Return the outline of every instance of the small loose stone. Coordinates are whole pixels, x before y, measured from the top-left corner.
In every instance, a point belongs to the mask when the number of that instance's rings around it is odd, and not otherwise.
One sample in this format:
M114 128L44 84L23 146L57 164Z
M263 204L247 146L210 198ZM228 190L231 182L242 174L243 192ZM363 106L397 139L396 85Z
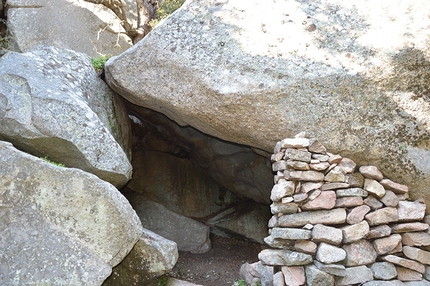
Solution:
M385 195L386 191L382 185L380 183L375 180L371 179L365 179L364 190L378 198L382 198Z
M334 207L336 203L336 195L334 191L327 191L321 192L320 190L320 195L315 198L315 199L311 200L312 194L309 197L309 201L302 205L302 210L319 210L330 209L334 208Z
M383 175L376 166L361 166L359 169L359 171L365 178L374 179L378 181L382 180L383 179Z
M340 208L347 208L354 207L358 206L363 205L363 198L361 197L342 197L336 199L336 203L335 207Z
M366 205L361 205L352 209L350 213L348 214L346 222L349 224L356 224L362 222L366 214L370 211L370 207Z
M388 179L384 179L380 181L381 185L385 186L383 187L394 192L397 194L409 193L408 192L408 187L405 185L399 184L392 181Z
M336 183L326 183L322 185L320 189L323 191L329 190L342 189L349 188L350 185L346 183L334 182Z
M350 197L354 196L359 197L366 197L368 196L368 192L363 189L359 188L349 188L347 189L342 189L336 190L336 193L337 197Z

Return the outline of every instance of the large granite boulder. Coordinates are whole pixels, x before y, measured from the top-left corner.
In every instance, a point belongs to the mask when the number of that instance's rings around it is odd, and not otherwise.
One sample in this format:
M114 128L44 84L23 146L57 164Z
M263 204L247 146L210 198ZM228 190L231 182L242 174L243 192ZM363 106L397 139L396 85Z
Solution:
M151 201L142 201L136 204L137 200L130 200L144 227L172 241L176 242L179 251L189 251L193 253L205 253L211 249L211 241L209 236L210 228L202 223L187 217L178 214L170 210L158 203Z
M130 251L142 235L143 229L138 217L128 202L113 185L101 180L95 176L78 169L60 167L15 149L11 143L0 141L0 227L0 285L99 285L111 274L111 268L119 263Z
M14 40L16 47L19 51L25 52L30 50L35 46L40 44L73 50L87 54L93 57L98 57L101 55L116 55L121 53L132 46L131 40L126 34L119 19L109 10L102 5L97 5L81 0L7 0L7 7L8 29ZM138 19L133 14L136 10L134 1L130 0L125 0L126 5L125 10L131 23L133 23Z
M161 276L170 271L176 264L179 255L176 243L160 236L151 231L145 229L142 235L131 251L123 261L115 267L113 268L111 276L102 284L105 286L109 286L126 285L130 286L135 285L147 285L149 281Z
M349 157L360 165L377 164L385 175L410 186L412 196L430 198L426 188L430 185L429 95L428 76L430 71L428 41L430 34L427 1L344 1L338 0L327 2L305 0L301 1L227 1L203 0L186 2L184 6L156 28L143 40L119 56L108 60L106 78L111 87L132 102L160 112L182 125L190 125L203 132L225 140L239 143L270 151L279 139L305 131L317 138L331 151Z
M132 168L129 158L131 157L131 131L128 115L121 101L96 74L88 57L84 54L56 48L40 46L29 52L23 54L11 52L4 56L0 60L0 139L13 143L15 147L39 157L47 157L68 167L75 167L94 174L118 187L122 186L131 178Z

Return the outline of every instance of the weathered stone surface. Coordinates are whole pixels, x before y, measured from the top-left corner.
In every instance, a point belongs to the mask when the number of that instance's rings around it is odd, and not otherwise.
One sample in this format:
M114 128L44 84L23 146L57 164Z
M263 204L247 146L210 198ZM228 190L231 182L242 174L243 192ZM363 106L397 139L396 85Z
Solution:
M295 149L291 149L289 148L285 150L285 154L284 158L287 159L293 160L307 162L308 164L311 160L311 153L307 151Z
M346 176L345 178L345 174L342 169L338 166L336 166L325 175L324 180L328 182L345 182Z
M327 264L335 263L344 260L346 256L346 253L344 249L334 246L324 242L321 242L318 247L318 249L316 255L316 259L321 262Z
M283 197L292 195L295 189L295 185L294 182L290 181L283 181L276 184L274 185L272 189L270 199L275 202L281 200Z
M285 266L281 268L281 270L284 276L284 280L286 284L287 285L296 286L305 285L306 280L305 271L303 266L291 266L287 267Z
M326 183L320 188L321 190L322 191L338 189L342 189L350 187L349 186L349 184L345 183Z
M122 103L101 79L96 74L88 56L68 50L63 50L51 47L38 47L31 51L23 54L11 52L2 57L0 65L0 138L12 143L18 148L39 157L46 157L53 161L92 173L118 187L125 185L131 177L132 169L129 159L131 155L130 127L127 113Z
M430 252L414 247L407 246L403 246L403 252L405 255L405 256L409 258L417 261L424 264L430 265Z
M396 267L396 268L398 275L398 279L402 281L418 281L422 280L422 274L416 271L406 268L400 267Z
M346 211L343 209L334 209L330 210L325 210L305 212L294 214L284 215L279 217L278 221L280 226L285 227L301 227L309 223L312 224L324 224L328 225L335 224L341 224L345 222L346 218Z
M362 206L355 207L355 208L351 210L351 211L347 216L346 222L349 224L356 224L361 222L362 221L363 221L365 215L370 211L370 207L366 205L362 205Z
M383 281L377 280L373 280L365 283L361 285L364 286L403 286L405 285L402 281L398 280Z
M309 171L291 171L289 174L289 178L292 180L300 180L314 182L318 182L323 180L324 178L324 174L316 171L311 170Z
M425 215L426 205L420 202L416 201L417 202L403 201L399 201L398 211L399 217L399 221L419 221L423 219Z
M333 164L337 164L341 162L342 158L343 157L339 154L336 154L328 153L329 157L328 162L333 165Z
M370 281L373 279L373 274L371 270L367 267L363 265L363 266L352 267L346 268L346 275L342 277L338 277L336 280L336 285L349 285L361 283L361 284L365 282Z
M324 184L321 182L306 182L301 184L301 188L300 191L304 193L307 193L313 190L318 189Z
M394 222L398 221L399 216L396 208L388 207L384 207L386 208L379 209L367 214L365 218L371 226L390 223L390 222Z
M397 233L414 232L427 230L429 227L428 223L412 222L410 223L404 223L393 225L391 227L392 231Z
M371 243L366 240L362 240L349 244L343 246L343 247L347 254L346 256L345 265L348 266L356 266L369 264L375 262L376 258L377 258L377 254L373 247Z
M334 280L333 276L323 271L318 269L317 267L313 265L308 265L310 266L305 266L306 280L308 286L334 286Z
M357 172L350 174L346 174L346 183L347 183L352 187L364 188L364 182L365 180L363 176L358 172Z
M361 222L350 226L347 226L342 228L343 238L343 242L346 243L351 243L360 240L364 238L368 235L369 231L369 226L366 220Z
M317 249L317 244L311 241L305 240L301 240L303 241L296 241L295 246L294 244L294 249L297 251L313 255L316 253Z
M378 225L380 226L373 227L371 228L367 237L367 239L371 239L383 237L389 236L391 233L391 228L387 225Z
M359 172L366 178L373 179L379 181L383 179L383 175L376 166L362 166L359 168Z
M271 234L269 235L273 238L279 239L294 240L301 240L310 239L311 237L311 232L312 231L308 230L293 228L280 228L276 227L271 229Z
M176 243L160 236L148 230L144 229L143 233L131 251L120 264L113 268L112 273L107 280L103 281L103 285L109 286L126 285L143 285L153 279L161 276L170 271L175 265L179 256Z
M313 227L312 232L312 240L315 242L326 242L330 244L338 245L341 244L343 238L342 235L342 230L334 227L326 226L322 224L317 224Z
M264 238L267 236L268 230L266 222L268 221L271 215L266 205L258 204L254 202L243 202L240 204L229 208L208 220L206 221L206 225L211 226L211 232L219 236L226 237L230 237L248 240L264 244Z
M342 158L342 160L338 163L338 167L340 167L346 175L348 173L352 173L354 172L357 165L356 164L354 161L348 158Z
M281 141L281 147L284 148L299 148L308 147L310 144L310 139L306 138L286 138Z
M314 260L314 265L318 267L318 269L319 269L329 274L337 276L345 276L346 274L345 270L345 266L344 266L340 264L324 264L316 260Z
M399 184L388 179L384 179L380 181L380 184L386 189L391 190L397 194L401 194L408 193L408 187L405 185Z
M301 170L305 171L310 170L310 167L308 163L299 161L287 161L287 166L291 169L297 170Z
M209 251L211 247L211 242L209 236L210 228L207 226L190 218L184 217L169 210L162 205L151 201L144 201L137 205L133 205L144 227L164 237L177 243L178 249L184 251L189 251L193 253L203 253Z
M394 279L397 275L396 267L392 264L387 262L377 262L372 264L371 269L372 272L375 279L389 280Z
M115 266L127 255L139 238L143 230L138 217L130 205L114 186L90 174L77 169L59 167L17 150L9 143L0 141L0 181L1 203L0 214L1 220L0 233L0 284L7 285L11 282L22 285L45 283L56 285L62 284L75 285L99 285L110 275L111 267Z
M416 271L422 274L425 273L425 266L422 264L418 262L411 260L403 258L393 255L388 255L383 257L382 258L382 259L388 262L401 266L405 268L412 269L410 270Z
M309 164L310 169L318 171L323 171L329 168L330 166L331 165L327 162L320 162L316 163L313 163Z
M282 266L296 266L310 264L313 260L311 255L292 251L284 250L264 249L259 253L258 257L261 262L266 265L275 266L277 265Z
M364 190L378 198L382 198L385 194L386 192L383 186L378 182L372 179L365 179Z
M367 191L366 191L361 188L347 188L349 189L344 189L336 190L336 193L339 198L342 197L367 197L368 195Z
M399 234L394 234L387 237L376 239L373 241L373 245L378 255L381 255L386 254L392 251L396 248L396 246L400 243L402 238Z
M384 193L386 194L379 200L386 206L389 207L397 207L399 200L394 192L388 190Z
M309 201L302 205L302 210L323 210L330 209L334 208L334 207L336 203L336 193L333 191L323 191L319 196L314 199Z
M405 233L401 234L402 238L402 242L404 245L411 246L429 246L430 244L430 236L428 233L422 232L412 232L408 233Z
M276 214L280 213L287 214L292 214L297 213L298 209L298 204L296 203L289 203L275 202L271 204L270 207L272 214Z
M274 162L272 165L272 169L274 172L279 171L283 171L288 169L287 161L283 160L279 160L281 161Z
M97 5L83 1L51 0L35 0L31 1L21 0L12 0L8 2L8 27L13 35L19 50L24 52L30 50L37 45L55 46L61 48L65 48L85 53L93 57L99 57L101 54L106 55L116 55L123 52L132 46L131 40L125 35L125 31L122 27L119 19L110 11L102 5ZM137 17L129 13L128 18L132 19ZM133 5L132 1L127 0L126 5ZM130 6L126 11L135 9ZM57 13L60 9L63 13ZM39 29L42 25L45 29Z
M364 204L368 205L372 210L376 210L382 208L383 206L382 202L381 202L373 196L371 195L370 195L365 199L364 200Z
M342 197L336 199L336 203L335 207L340 208L344 207L346 208L350 207L354 207L358 206L363 205L363 198L361 197Z

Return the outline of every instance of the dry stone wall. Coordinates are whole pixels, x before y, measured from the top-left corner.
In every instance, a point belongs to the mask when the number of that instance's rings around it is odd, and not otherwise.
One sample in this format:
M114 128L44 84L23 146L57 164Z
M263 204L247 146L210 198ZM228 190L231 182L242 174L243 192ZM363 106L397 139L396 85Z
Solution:
M354 161L328 152L318 140L306 138L304 132L293 138L285 139L277 143L271 158L275 184L271 192L271 211L273 215L269 222L269 236L264 239L271 248L261 251L258 257L260 261L253 264L244 264L241 269L241 275L248 284L268 286L311 285L429 285L430 271L430 236L428 232L430 218L425 216L426 206L422 200L408 201L408 187L388 179L374 166L357 166Z

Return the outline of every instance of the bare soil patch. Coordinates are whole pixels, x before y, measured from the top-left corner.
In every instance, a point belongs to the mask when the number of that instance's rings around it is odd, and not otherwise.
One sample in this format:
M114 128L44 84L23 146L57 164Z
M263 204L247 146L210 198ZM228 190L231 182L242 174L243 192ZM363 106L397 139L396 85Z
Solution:
M246 262L253 263L258 261L258 253L266 247L260 244L242 241L230 238L225 238L217 236L211 236L212 248L209 252L201 254L195 254L179 251L179 258L177 263L168 276L206 286L231 286L240 279L239 272L241 265Z

